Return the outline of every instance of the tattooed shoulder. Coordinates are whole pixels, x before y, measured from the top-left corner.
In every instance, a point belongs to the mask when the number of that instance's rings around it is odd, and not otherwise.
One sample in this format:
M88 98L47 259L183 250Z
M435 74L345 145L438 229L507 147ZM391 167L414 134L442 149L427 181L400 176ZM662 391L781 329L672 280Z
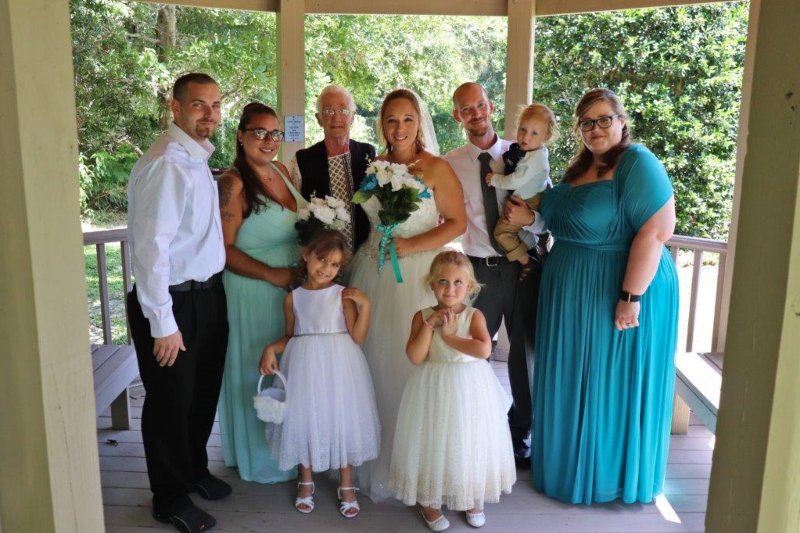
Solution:
M219 197L220 208L224 208L229 205L230 202L234 196L237 185L240 185L239 178L229 173L225 173L218 179Z

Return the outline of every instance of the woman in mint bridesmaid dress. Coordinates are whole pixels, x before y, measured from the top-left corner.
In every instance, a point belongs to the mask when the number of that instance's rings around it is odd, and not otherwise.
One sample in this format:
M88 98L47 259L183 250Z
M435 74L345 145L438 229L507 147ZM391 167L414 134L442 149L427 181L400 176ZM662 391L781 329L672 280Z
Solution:
M219 180L221 213L227 260L223 279L228 301L228 316L230 331L219 409L220 428L225 464L237 468L243 480L264 483L280 482L296 477L296 471L281 471L265 440L265 424L257 418L252 403L259 376L258 366L263 348L284 332L284 320L282 304L286 288L291 284L294 266L299 255L295 226L297 209L305 203L287 177L288 173L283 164L273 161L283 137L276 112L264 104L251 103L244 108L237 132L237 154L233 166Z
M533 396L534 403L532 461L534 488L562 501L587 504L621 499L626 502L651 502L662 490L667 460L675 374L674 360L678 311L678 285L675 268L663 243L671 237L676 219L672 187L662 164L644 146L631 144L626 115L618 98L611 90L595 89L583 96L575 111L582 143L562 182L544 196L540 212L556 240L543 271L538 309Z

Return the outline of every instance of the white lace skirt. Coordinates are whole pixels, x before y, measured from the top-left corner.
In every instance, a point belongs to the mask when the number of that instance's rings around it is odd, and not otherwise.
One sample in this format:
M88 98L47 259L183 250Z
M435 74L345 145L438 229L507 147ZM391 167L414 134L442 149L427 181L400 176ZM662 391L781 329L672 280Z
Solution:
M368 253L369 247L365 244L354 259L351 285L364 291L372 302L372 318L369 334L363 347L378 396L377 401L382 430L381 452L378 458L361 467L358 472L358 482L362 492L376 502L395 497L389 487L389 467L397 414L406 381L415 368L406 355L406 346L413 316L418 310L436 303L432 292L423 280L437 251L423 252L400 258L404 283L396 283L390 262L379 273L376 260Z
M356 466L377 457L380 449L380 428L373 387L368 367L361 349L348 334L295 336L289 341L281 362L281 369L287 377L287 399L282 425L267 424L266 435L281 469L285 470L299 464L310 467L316 472L341 468L349 465Z
M417 368L408 381L400 404L390 469L390 487L406 505L418 504L436 508L446 505L450 510L468 510L499 501L501 492L510 493L517 476L507 418L509 401L487 361L477 361L472 363L449 363L427 362Z

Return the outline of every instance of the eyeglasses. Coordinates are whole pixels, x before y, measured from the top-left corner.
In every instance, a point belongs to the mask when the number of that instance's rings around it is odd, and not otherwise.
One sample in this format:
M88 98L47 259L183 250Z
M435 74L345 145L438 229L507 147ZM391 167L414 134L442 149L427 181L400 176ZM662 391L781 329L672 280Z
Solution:
M246 132L251 131L255 137L259 140L263 140L268 137L272 140L277 142L279 141L283 141L284 137L284 132L278 129L273 130L269 130L262 128L248 128L241 130Z
M323 108L321 112L324 115L328 117L332 117L337 114L343 117L349 117L353 112L350 108L340 108L336 109L332 108Z
M603 116L596 119L587 119L579 121L578 125L581 131L585 132L589 132L593 130L596 124L599 128L605 129L609 128L612 124L614 118L622 115L618 114L613 114L615 115Z

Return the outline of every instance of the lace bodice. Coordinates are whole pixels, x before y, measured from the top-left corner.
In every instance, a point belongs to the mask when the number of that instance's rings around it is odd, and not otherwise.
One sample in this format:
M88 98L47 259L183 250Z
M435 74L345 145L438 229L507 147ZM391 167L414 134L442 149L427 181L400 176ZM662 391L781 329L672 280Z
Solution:
M432 338L428 356L426 361L433 362L458 363L470 363L483 360L478 358L464 354L456 350L447 344L442 338L440 329L436 328ZM471 338L470 331L472 316L475 310L473 307L467 306L462 312L457 315L457 328L456 335L465 338ZM434 308L427 308L422 310L423 319L428 319L434 312Z
M436 227L439 222L439 216L433 194L431 189L431 198L421 199L418 210L413 212L407 220L397 226L394 232L395 236L403 238L413 237ZM368 239L363 245L367 250L370 256L376 256L382 234L376 229L380 222L378 215L381 208L380 200L373 196L361 205L369 218L371 230Z

